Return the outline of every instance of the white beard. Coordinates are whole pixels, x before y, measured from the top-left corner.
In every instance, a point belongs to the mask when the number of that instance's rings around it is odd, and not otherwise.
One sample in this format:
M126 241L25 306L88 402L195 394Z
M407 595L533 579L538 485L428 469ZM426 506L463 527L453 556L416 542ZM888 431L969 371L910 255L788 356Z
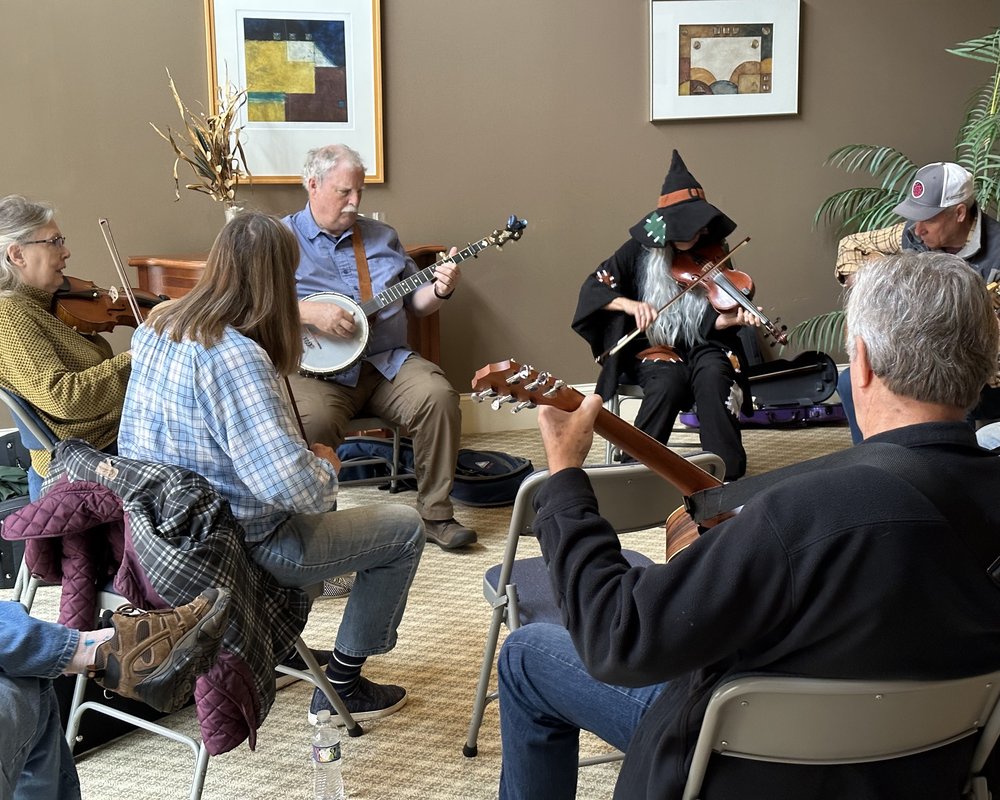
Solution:
M661 313L646 331L647 337L652 345L676 346L678 339L691 346L705 343L706 339L701 335L700 326L708 301L700 291L696 289L686 292ZM667 248L645 248L644 256L640 264L640 299L659 309L678 295L680 288L669 273L672 262L672 251Z

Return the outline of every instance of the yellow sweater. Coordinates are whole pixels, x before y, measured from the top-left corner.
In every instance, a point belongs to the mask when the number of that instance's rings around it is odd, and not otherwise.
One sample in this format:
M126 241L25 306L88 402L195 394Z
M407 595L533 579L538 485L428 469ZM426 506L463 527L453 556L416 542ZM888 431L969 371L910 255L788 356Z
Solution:
M126 353L114 355L108 342L99 335L82 336L49 313L53 295L36 288L26 286L0 296L0 385L28 401L59 439L82 438L101 450L116 440L124 397L130 372L131 356ZM50 455L44 451L31 451L32 465L41 476L48 476Z

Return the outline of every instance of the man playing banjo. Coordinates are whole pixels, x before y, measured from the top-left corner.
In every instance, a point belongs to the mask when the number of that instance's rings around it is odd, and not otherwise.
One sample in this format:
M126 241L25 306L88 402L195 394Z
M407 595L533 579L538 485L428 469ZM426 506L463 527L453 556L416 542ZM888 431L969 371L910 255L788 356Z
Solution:
M435 266L433 281L379 310L367 325L362 314L352 313L355 302L336 302L338 295L362 302L419 271L400 243L396 231L384 223L358 216L366 169L359 153L344 145L336 144L310 150L303 168L303 184L309 196L306 208L283 219L299 240L301 256L296 276L301 316L307 331L341 340L349 354L355 345L361 360L331 367L328 373L315 369L290 379L295 400L309 439L336 445L343 441L346 423L362 414L374 414L406 427L413 439L418 493L417 508L425 524L427 539L448 550L476 542L476 533L455 520L451 498L461 427L459 397L439 367L408 349L406 310L420 317L436 312L455 290L461 278L459 265L446 261ZM327 302L306 297L319 292L336 292Z

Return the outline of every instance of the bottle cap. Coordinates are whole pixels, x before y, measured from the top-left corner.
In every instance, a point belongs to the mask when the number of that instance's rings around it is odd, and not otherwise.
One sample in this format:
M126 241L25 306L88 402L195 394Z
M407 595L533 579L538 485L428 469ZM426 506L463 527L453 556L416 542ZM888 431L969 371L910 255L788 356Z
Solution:
M318 711L316 716L317 718L317 723L322 724L330 721L331 717L330 711L326 709L321 709L323 710Z

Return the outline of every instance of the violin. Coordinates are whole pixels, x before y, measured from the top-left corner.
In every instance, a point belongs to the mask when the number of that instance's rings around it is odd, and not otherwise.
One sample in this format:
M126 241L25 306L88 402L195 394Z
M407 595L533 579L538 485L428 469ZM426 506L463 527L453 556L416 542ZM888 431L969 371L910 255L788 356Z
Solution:
M575 411L585 397L580 392L546 372L537 372L533 367L509 360L485 366L474 374L472 399L480 402L490 398L492 409L499 410L505 403L514 403L513 412L542 405L551 405L566 411ZM595 431L675 486L686 496L721 485L721 481L613 413L602 407L594 421ZM666 519L666 561L670 560L699 537L701 529L682 505ZM701 523L701 527L709 528L730 517L731 513L725 512Z
M118 324L136 328L140 322L123 294L115 286L108 289L102 288L90 281L66 275L63 279L62 286L54 293L52 310L55 316L68 326L85 335L112 331ZM132 290L140 307L150 308L169 298L138 290Z
M787 344L786 326L779 327L764 315L751 301L754 295L754 285L749 275L734 268L730 265L723 268L721 264L733 254L725 250L721 243L699 246L687 251L675 251L670 269L671 276L684 292L698 284L702 287L710 304L721 313L732 312L738 306L760 318L765 329L780 344ZM739 246L747 242L746 238Z

